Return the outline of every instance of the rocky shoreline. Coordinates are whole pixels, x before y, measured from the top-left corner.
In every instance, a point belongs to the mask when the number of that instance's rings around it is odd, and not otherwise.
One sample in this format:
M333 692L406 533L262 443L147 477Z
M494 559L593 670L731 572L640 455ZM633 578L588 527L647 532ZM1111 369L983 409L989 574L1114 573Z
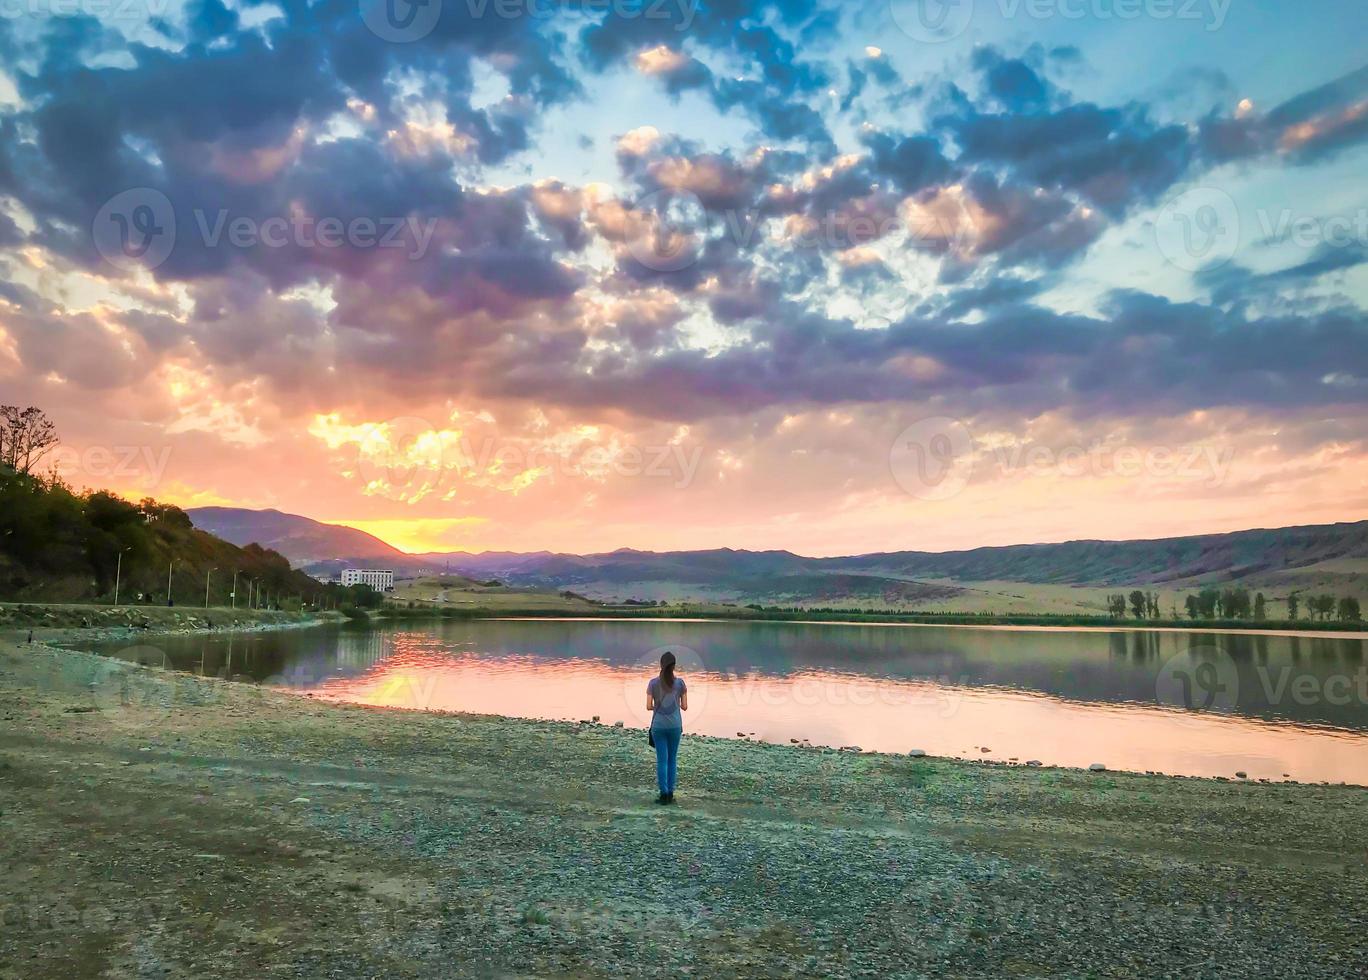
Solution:
M246 684L140 669L134 698L94 697L89 679L115 661L42 644L15 643L13 630L0 643L0 863L0 977L606 976L983 975L1343 977L1368 961L1368 858L1358 840L1368 820L1368 792L1361 788L1222 782L794 748L742 740L685 736L678 806L652 806L652 761L639 732L606 725L406 712L327 704Z

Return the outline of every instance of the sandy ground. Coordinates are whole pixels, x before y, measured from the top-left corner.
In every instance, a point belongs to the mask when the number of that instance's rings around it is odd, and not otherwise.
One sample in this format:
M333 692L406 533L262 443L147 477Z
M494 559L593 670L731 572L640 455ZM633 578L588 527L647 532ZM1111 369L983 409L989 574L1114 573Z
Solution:
M331 706L251 686L154 670L34 644L11 632L0 649L0 978L36 977L867 976L1368 976L1368 790L1349 787L1243 784L841 753L685 737L678 806L653 806L652 761L641 732L606 727Z

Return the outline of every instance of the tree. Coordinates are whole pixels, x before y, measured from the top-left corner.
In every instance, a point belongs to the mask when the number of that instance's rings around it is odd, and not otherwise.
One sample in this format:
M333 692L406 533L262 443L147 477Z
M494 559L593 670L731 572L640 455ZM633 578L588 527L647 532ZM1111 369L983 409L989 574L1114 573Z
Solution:
M1196 619L1200 617L1200 603L1197 595L1189 595L1185 597L1184 603L1186 614L1189 619Z
M1253 617L1256 621L1261 621L1266 619L1266 599L1263 593L1261 591L1254 596Z
M1297 620L1299 617L1299 594L1295 590L1289 593L1287 600L1288 614L1288 620Z
M1222 617L1228 619L1249 619L1251 607L1249 590L1238 588L1225 589L1221 594L1220 603Z
M1308 599L1308 606L1311 612L1323 621L1328 620L1334 613L1336 606L1335 596L1328 594L1321 594Z
M1361 619L1361 613L1359 601L1353 597L1344 597L1339 600L1338 607L1338 618L1342 621L1357 621Z
M1197 597L1198 612L1202 618L1216 618L1220 602L1220 593L1217 589L1202 589Z
M55 427L39 408L31 406L23 409L10 405L0 405L0 461L20 474L27 474L59 441Z
M1107 597L1107 607L1108 615L1113 618L1124 618L1126 614L1127 601L1125 594L1109 594Z
M1140 619L1145 618L1148 602L1145 593L1139 590L1133 590L1129 595L1129 600L1135 618Z

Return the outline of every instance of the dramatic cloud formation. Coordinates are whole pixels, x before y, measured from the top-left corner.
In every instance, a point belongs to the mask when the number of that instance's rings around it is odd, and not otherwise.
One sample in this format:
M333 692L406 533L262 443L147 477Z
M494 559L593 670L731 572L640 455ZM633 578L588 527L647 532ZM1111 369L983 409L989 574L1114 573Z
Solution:
M139 16L32 13L0 20L0 380L6 401L41 404L60 422L71 480L181 500L270 506L430 535L429 547L596 548L735 545L831 553L1090 535L1112 537L1364 516L1368 195L1359 176L1368 153L1368 68L1354 61L1364 15L1346 8L1339 24L1301 25L1303 61L1269 76L1257 53L1273 42L1266 19L1232 12L1222 26L1163 24L1191 64L1137 44L1129 72L1093 62L1090 44L1114 53L1128 24L977 24L941 45L899 30L905 19L812 0L618 2L574 6L444 0L395 20L386 4L196 1ZM899 434L928 424L964 438L972 476L955 496L911 491L896 471ZM1045 456L1199 451L1224 461L1219 474L1000 465L1023 446ZM139 447L126 468L91 462L91 450Z

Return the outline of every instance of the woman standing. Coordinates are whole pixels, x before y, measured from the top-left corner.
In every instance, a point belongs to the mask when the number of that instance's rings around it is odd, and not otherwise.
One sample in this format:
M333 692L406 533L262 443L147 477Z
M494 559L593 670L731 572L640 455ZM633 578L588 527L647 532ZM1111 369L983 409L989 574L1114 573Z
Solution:
M672 652L666 651L661 658L660 674L649 681L647 689L647 709L652 712L650 735L656 752L659 795L657 804L673 804L677 773L677 754L682 734L682 711L688 710L687 689L684 681L675 675L676 658Z

